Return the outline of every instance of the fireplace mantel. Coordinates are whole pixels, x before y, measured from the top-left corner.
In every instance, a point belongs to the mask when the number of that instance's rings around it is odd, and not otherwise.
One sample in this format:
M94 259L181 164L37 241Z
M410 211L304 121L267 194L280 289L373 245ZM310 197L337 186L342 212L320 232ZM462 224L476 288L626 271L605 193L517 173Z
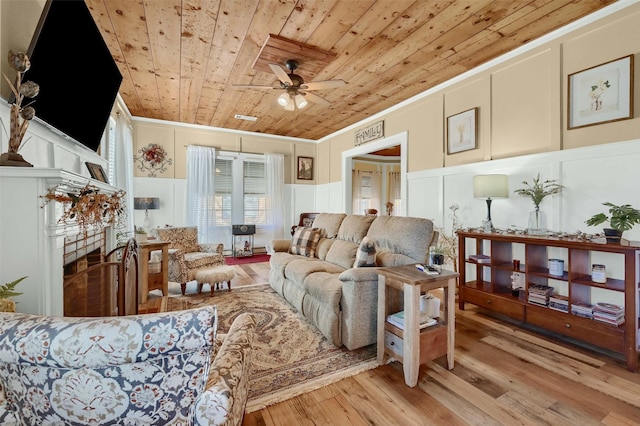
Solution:
M58 185L67 185L71 187L82 187L90 183L106 193L114 193L118 188L83 176L60 169L16 167L0 167L0 283L7 283L24 276L28 276L15 290L24 293L15 298L17 312L59 316L63 316L63 268L64 244L66 236L79 234L78 226L58 223L62 206L53 202L45 204L43 197L49 189ZM115 244L114 232L107 228L107 245L110 250Z

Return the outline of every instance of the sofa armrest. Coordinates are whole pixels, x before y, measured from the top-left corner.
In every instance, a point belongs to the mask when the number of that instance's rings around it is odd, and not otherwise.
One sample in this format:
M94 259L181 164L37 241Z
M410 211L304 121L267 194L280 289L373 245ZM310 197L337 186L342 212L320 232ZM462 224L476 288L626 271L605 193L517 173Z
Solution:
M248 397L248 386L251 372L252 346L256 323L255 319L250 313L242 313L234 320L225 338L212 363L205 391L198 398L195 402L195 425L219 425L226 424L241 425Z
M291 239L276 239L272 240L272 245L274 252L288 252L290 248L291 243Z
M357 282L368 281L377 281L378 277L377 270L379 268L373 267L362 267L358 268L351 268L344 271L339 275L339 279L344 282L349 281Z
M200 243L199 246L199 250L200 252L211 253L217 253L222 255L223 253L223 244L221 243L216 244L216 243L209 244L207 243Z

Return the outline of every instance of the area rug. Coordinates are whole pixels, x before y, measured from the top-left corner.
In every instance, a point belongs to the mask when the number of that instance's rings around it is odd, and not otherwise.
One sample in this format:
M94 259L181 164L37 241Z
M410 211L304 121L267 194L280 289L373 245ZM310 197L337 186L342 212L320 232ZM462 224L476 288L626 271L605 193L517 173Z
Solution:
M257 255L242 257L235 257L231 256L225 257L225 261L227 265L236 265L252 263L267 262L270 260L270 255L266 254L255 254Z
M235 317L244 312L251 312L255 317L257 322L250 387L246 411L251 412L335 382L358 373L377 367L375 344L351 352L344 347L338 348L332 344L291 305L282 298L266 283L216 293L212 298L207 294L181 296L195 307L213 304L217 305L219 320L218 330L221 334L227 332Z

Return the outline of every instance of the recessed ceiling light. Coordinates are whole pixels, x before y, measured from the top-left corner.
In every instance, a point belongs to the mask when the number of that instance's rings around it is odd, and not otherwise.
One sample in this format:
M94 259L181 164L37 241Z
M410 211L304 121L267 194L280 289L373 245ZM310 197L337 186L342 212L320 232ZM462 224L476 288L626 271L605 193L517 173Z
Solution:
M257 119L257 117L252 116L248 116L239 114L235 114L234 118L238 119L250 121L256 121Z

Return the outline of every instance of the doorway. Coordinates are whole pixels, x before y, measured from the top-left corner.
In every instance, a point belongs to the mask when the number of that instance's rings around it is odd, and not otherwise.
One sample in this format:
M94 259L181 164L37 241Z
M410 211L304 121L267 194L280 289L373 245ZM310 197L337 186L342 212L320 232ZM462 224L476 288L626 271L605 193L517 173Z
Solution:
M342 173L343 179L344 211L348 214L353 214L352 203L353 194L352 193L352 178L353 158L394 146L399 145L400 147L401 200L401 211L403 215L407 215L407 186L406 182L407 164L407 144L408 134L407 131L355 147L342 153Z

